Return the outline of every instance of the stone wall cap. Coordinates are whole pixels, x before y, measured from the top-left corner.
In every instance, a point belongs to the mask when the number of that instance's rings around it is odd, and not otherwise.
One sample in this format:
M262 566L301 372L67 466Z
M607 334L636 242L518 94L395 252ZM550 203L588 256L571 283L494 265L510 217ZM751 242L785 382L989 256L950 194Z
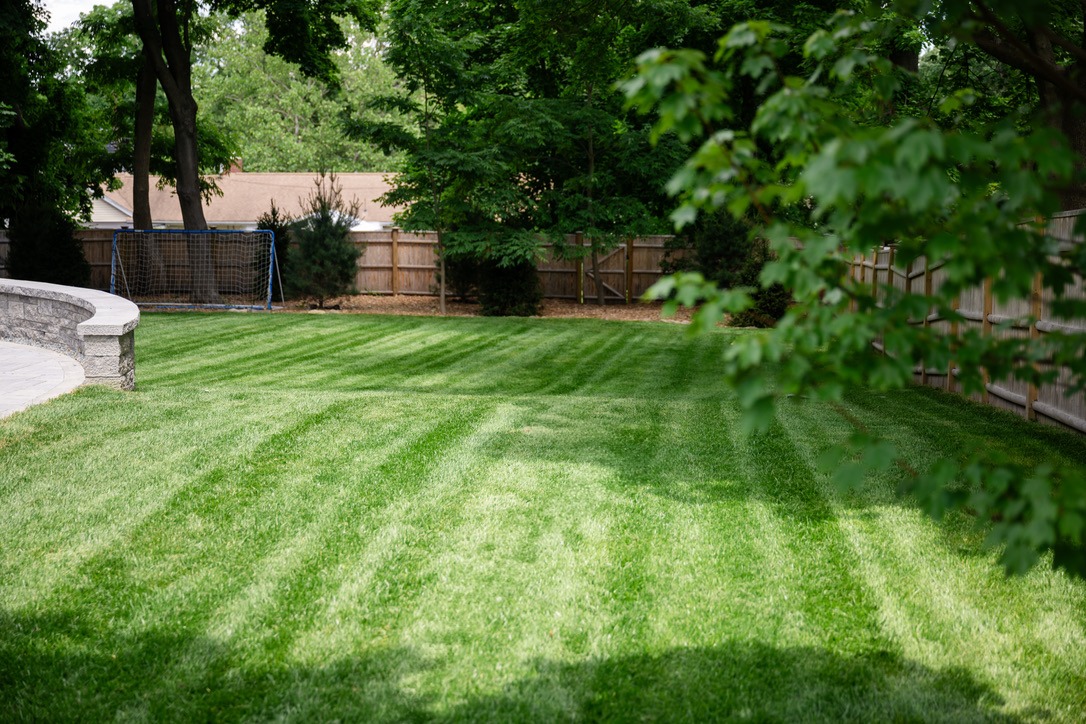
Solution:
M67 286L41 282L10 279L0 279L0 292L14 293L41 298L65 301L84 308L93 313L91 317L77 325L77 331L81 336L92 335L122 335L134 329L139 324L139 309L134 303L121 297L98 290Z

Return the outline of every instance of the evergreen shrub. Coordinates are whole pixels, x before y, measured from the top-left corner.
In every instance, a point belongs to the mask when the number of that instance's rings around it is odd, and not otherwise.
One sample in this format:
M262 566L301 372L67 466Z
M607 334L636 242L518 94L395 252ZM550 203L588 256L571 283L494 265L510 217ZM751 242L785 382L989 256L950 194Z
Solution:
M793 300L790 291L778 284L763 288L759 280L761 270L771 257L766 239L752 238L750 225L736 219L725 211L702 215L689 233L676 239L662 265L664 272L697 271L722 288L742 286L755 288L752 307L731 317L729 325L741 327L772 327L785 313ZM669 253L680 250L685 252L679 256Z
M66 213L52 205L38 200L27 200L11 223L8 233L10 245L6 263L8 272L12 278L82 287L88 286L90 282L90 267L86 260L81 243L75 236L76 225Z
M327 299L355 292L354 285L358 259L362 253L350 240L350 230L358 216L360 205L358 201L345 202L334 175L326 177L322 173L316 182L316 188L303 203L306 214L291 225L290 235L294 243L287 257L291 273L286 282L288 294L314 300L318 308L323 308Z
M534 316L538 314L543 295L543 291L535 265L529 262L524 262L508 266L501 266L491 260L479 264L479 298L482 314L488 316Z
M445 273L448 292L459 301L467 301L476 296L479 290L480 268L480 262L473 257L448 255L445 261Z

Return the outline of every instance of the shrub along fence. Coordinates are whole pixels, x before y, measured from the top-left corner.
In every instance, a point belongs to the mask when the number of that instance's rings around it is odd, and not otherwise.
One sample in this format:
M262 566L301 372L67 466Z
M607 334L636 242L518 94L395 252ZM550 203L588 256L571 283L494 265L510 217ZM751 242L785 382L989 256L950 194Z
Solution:
M358 261L355 286L360 292L378 294L434 295L438 292L437 239L434 232L406 232L396 228L389 230L352 233L352 240L365 251ZM666 253L665 244L672 237L661 235L635 238L600 256L600 279L608 302L630 302L636 300L662 275L661 264ZM545 298L596 300L596 284L588 259L558 260L549 244L538 267ZM91 272L91 287L108 291L110 275L111 248L114 231L108 228L78 231ZM5 232L0 231L0 277L8 277L5 266L8 244ZM570 247L584 246L588 243L579 235L570 235L565 242Z
M1035 340L1054 332L1086 334L1086 320L1057 319L1051 312L1052 291L1039 275L1034 280L1030 298L1012 300L1002 304L992 296L992 279L963 292L957 301L957 310L965 321L952 322L935 313L915 322L956 336L971 328L1001 338L1027 337ZM1062 368L1055 383L1038 387L1014 379L1004 380L987 379L984 392L973 396L976 400L1015 412L1029 419L1058 424L1086 433L1086 399L1082 393L1068 394L1070 372ZM860 283L870 283L877 294L884 295L886 286L913 293L938 291L945 276L941 263L932 262L922 257L905 266L895 263L894 247L886 247L853 260L850 273ZM1078 217L1086 213L1084 209L1055 214L1046 224L1046 234L1059 241L1064 250L1084 242L1083 238L1074 238L1073 231ZM953 367L949 369L922 368L915 371L915 381L920 384L961 393L957 380L958 369ZM1065 291L1065 297L1086 299L1086 287L1080 277L1073 287Z

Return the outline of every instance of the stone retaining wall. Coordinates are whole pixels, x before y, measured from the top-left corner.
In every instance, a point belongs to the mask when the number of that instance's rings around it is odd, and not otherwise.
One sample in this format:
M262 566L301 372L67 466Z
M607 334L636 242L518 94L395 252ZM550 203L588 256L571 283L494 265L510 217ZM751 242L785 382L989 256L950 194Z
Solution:
M134 345L134 331L139 321L139 309L130 301L101 291L36 282L0 279L0 340L41 347L75 358L84 367L87 384L101 384L120 389L133 389L135 384Z

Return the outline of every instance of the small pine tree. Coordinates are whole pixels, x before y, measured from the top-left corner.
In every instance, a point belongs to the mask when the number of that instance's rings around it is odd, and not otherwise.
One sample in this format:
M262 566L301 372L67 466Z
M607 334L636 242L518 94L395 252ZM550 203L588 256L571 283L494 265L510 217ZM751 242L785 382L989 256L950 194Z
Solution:
M269 230L273 232L276 264L278 273L273 278L273 298L282 297L285 293L280 284L281 279L289 278L288 256L292 241L290 230L291 226L296 220L289 214L278 207L273 199L269 210L260 216L257 220L257 228L263 230Z
M358 201L345 202L334 174L326 176L322 173L316 182L314 191L302 203L306 213L291 225L290 232L294 244L288 255L288 264L291 271L287 282L288 292L295 296L311 298L315 301L318 308L322 308L328 299L353 292L358 259L362 253L350 240L350 230L359 213L360 205Z

